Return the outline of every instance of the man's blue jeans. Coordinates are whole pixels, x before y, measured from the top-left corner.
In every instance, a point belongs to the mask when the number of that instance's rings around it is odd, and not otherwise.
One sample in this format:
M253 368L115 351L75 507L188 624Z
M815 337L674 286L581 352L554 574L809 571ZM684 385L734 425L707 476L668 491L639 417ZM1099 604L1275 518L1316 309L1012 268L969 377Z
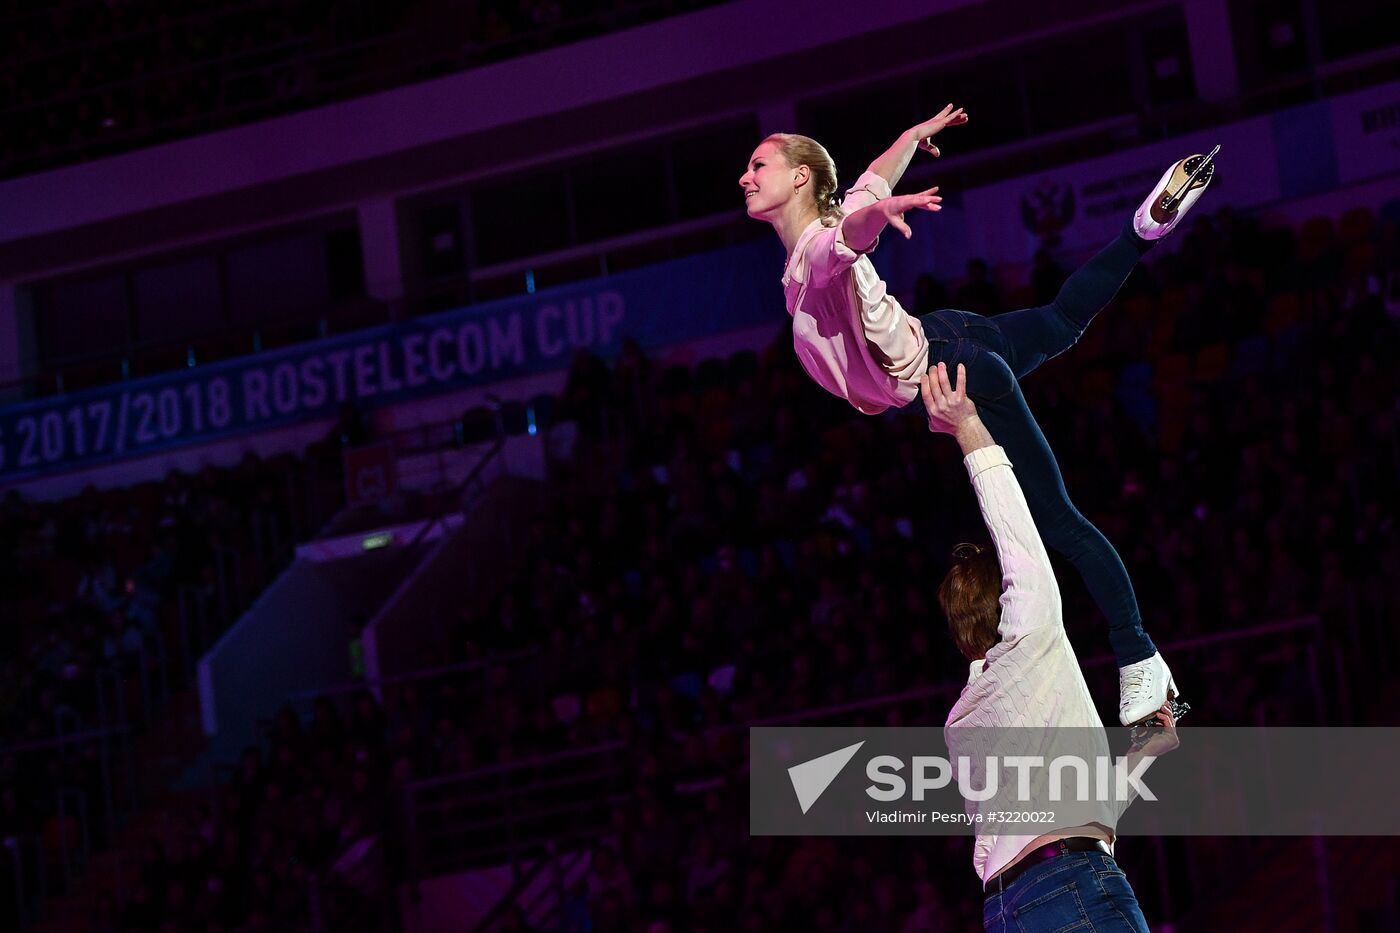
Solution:
M995 879L989 887L984 903L983 924L988 933L1035 933L1068 930L1150 933L1128 879L1112 857L1102 852L1070 852L1036 865L1017 878L1003 891L997 891Z
M957 363L965 364L968 391L993 439L1006 450L1044 542L1073 563L1109 624L1110 642L1120 667L1151 657L1157 650L1142 628L1138 605L1128 573L1112 544L1070 502L1056 458L1029 408L1017 380L1076 343L1094 316L1111 300L1150 244L1136 236L1129 227L1067 279L1052 304L987 317L968 311L942 310L919 318L931 346L929 361L931 368L941 361L948 365L950 380L955 379Z

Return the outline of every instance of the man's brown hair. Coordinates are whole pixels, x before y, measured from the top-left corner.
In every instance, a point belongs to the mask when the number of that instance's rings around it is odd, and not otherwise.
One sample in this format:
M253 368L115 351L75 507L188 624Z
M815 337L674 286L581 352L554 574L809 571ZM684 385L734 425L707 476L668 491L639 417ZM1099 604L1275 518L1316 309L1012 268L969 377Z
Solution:
M938 601L948 621L949 631L958 648L969 661L982 659L999 640L1000 598L1002 590L1001 572L994 550L964 543L953 550L953 565L938 589Z

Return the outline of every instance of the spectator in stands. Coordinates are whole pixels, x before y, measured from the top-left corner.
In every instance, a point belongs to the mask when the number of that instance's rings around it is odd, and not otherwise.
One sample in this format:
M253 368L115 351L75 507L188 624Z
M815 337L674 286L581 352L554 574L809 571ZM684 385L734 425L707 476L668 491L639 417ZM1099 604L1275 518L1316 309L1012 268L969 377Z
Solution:
M1047 248L1042 247L1035 252L1031 274L1031 286L1033 301L1038 305L1046 305L1052 303L1067 277L1067 273L1055 260L1053 256ZM994 292L990 297L993 314L999 305L999 299ZM973 310L977 310L973 305L964 303L960 298L959 305ZM972 278L971 268L969 263L969 282Z
M915 886L916 905L901 928L901 933L934 933L953 928L952 920L937 887L932 880L926 879L917 882Z
M949 306L947 290L939 280L929 273L919 274L915 282L912 309L916 317L935 312Z
M652 391L651 363L635 339L629 338L623 341L613 368L611 393L619 412L623 427L630 431L642 430L646 403Z
M623 904L631 904L634 894L631 876L619 859L616 851L611 845L598 845L594 850L587 883L589 903L596 908L604 903L611 894L617 896Z
M496 933L530 933L535 929L528 922L524 910L517 905L512 904L506 910L493 928ZM573 933L574 928L566 925L562 928L569 933ZM583 933L583 929L579 927L579 933Z
M728 860L717 851L714 839L708 832L702 832L696 842L688 874L686 888L686 901L693 908L699 907L703 899L712 894L715 887L730 875L732 868Z
M368 443L371 437L364 413L354 398L342 402L338 410L337 422L323 443L337 450L355 448Z
M973 258L968 261L966 268L966 279L955 292L955 304L960 308L986 316L997 314L1002 309L999 293L991 279L986 261L980 258Z
M604 419L612 404L612 376L602 359L587 349L581 348L575 351L560 402L561 419L577 421L581 435L588 437L600 436L604 426Z

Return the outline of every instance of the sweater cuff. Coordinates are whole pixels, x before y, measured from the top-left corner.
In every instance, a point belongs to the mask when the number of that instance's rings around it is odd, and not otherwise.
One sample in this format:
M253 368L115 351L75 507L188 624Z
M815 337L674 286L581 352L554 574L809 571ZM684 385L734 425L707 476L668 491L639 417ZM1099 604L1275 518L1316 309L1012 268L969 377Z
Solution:
M886 199L892 195L892 190L887 179L875 172L867 171L859 177L848 193L864 188L878 200Z
M1010 467L1011 463L1004 450L999 444L974 450L965 456L964 463L968 471L970 479L975 479L979 474L992 467L1004 465Z

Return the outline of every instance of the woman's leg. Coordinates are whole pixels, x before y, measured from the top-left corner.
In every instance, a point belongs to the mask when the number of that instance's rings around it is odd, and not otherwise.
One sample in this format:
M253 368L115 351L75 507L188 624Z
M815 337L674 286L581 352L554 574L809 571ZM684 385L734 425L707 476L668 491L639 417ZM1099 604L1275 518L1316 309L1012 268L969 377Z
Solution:
M1097 605L1108 620L1110 642L1120 668L1153 656L1157 650L1143 629L1139 609L1128 573L1112 544L1070 502L1056 458L1028 406L1016 378L1005 359L973 339L933 340L931 365L943 360L953 370L958 362L965 363L968 391L993 438L1005 449L1020 482L1036 525L1047 545L1066 557L1076 567Z
M1074 345L1097 313L1111 301L1145 252L1156 243L1138 238L1129 222L1118 236L1068 278L1051 304L1002 314L986 319L1000 334L1000 341L991 333L976 333L977 338L1003 355L1018 380L1043 363Z

